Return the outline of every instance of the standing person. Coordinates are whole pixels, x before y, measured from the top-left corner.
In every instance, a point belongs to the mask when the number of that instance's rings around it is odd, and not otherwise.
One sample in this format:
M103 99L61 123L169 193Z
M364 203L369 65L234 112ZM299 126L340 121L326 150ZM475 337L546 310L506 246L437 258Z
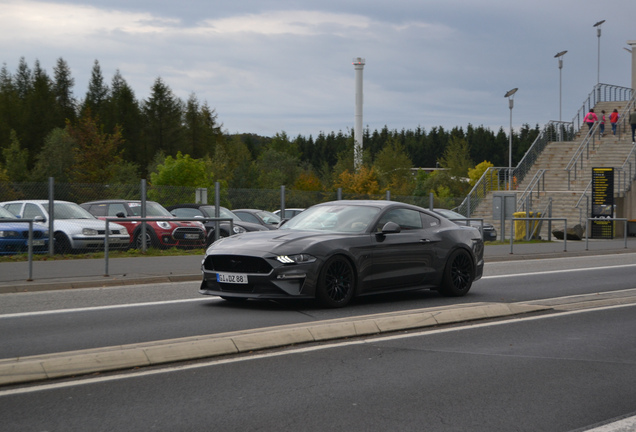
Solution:
M632 135L632 141L634 145L636 142L635 136L636 132L636 108L634 108L634 110L630 115L630 120Z
M605 120L606 122L605 114L605 110L602 110L601 113L600 129L600 137L602 138L604 133L605 127Z
M594 109L590 109L590 110L586 115L584 118L584 122L587 123L589 129L588 130L588 134L590 133L594 123L598 121L598 116L594 113Z
M610 115L610 121L613 135L617 135L616 134L617 123L620 116L619 115L617 109L614 109L612 113Z

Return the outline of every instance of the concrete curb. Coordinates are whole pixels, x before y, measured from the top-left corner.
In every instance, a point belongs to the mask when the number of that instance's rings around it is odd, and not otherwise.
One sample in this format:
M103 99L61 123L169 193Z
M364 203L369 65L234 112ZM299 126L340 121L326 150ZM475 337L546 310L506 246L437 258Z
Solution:
M379 314L359 317L324 321L306 324L281 326L219 334L207 335L127 345L0 360L0 386L103 372L150 366L182 361L236 354L291 345L371 335L397 331L522 314L550 310L551 306L539 305L496 303L476 303L468 305L458 305Z

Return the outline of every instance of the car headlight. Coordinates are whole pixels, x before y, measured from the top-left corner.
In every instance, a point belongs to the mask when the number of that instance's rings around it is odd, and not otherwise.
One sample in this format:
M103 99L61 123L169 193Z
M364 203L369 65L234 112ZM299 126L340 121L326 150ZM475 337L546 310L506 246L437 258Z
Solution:
M315 257L308 254L297 254L293 255L289 255L279 256L275 259L284 264L290 264L294 263L298 264L305 263L311 263L316 261Z
M240 226L234 225L233 228L233 232L236 234L242 233L246 232L245 228L244 228Z
M4 230L0 230L0 238L7 238L14 237L18 237L18 232L16 231Z
M167 230L171 229L171 224L168 222L162 221L158 221L157 224L160 228Z
M86 236L94 236L98 235L98 231L96 229L84 228L82 230L82 234Z

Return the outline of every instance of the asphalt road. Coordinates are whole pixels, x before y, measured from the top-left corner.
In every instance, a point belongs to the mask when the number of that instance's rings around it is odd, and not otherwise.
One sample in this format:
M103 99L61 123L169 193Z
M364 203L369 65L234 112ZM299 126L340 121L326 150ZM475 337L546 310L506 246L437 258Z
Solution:
M49 431L102 431L125 430L186 431L214 430L235 431L325 430L370 431L404 430L497 432L522 431L583 431L633 413L636 394L636 310L633 305L610 309L588 309L524 320L502 321L308 347L211 362L92 378L87 380L0 391L0 414L4 431L44 430ZM613 428L602 430L634 430Z

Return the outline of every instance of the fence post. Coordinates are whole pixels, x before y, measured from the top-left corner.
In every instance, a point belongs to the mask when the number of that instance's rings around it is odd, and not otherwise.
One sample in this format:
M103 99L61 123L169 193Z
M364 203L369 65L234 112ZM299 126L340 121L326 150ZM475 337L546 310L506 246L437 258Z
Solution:
M49 255L52 256L54 255L54 245L55 241L54 236L55 232L54 227L54 178L49 176L49 189L48 193L49 197L49 218L48 222L49 232Z
M390 192L388 189L386 192L386 200L389 201L390 201L391 197L390 199Z
M342 200L342 188L338 188L337 191L337 201Z
M280 206L280 216L281 220L285 219L285 185L281 185L281 189Z
M146 179L141 179L141 217L146 219ZM146 239L147 232L146 223L142 221L141 229L141 233L140 233L142 241L141 240L142 246L142 254L145 254L147 250Z
M220 182L216 181L215 184L215 218L219 218L220 216ZM215 223L215 242L219 239L220 235L220 224L218 220L216 220ZM228 234L231 235L231 233Z
M434 194L431 192L429 195L429 208L432 212L434 208Z

